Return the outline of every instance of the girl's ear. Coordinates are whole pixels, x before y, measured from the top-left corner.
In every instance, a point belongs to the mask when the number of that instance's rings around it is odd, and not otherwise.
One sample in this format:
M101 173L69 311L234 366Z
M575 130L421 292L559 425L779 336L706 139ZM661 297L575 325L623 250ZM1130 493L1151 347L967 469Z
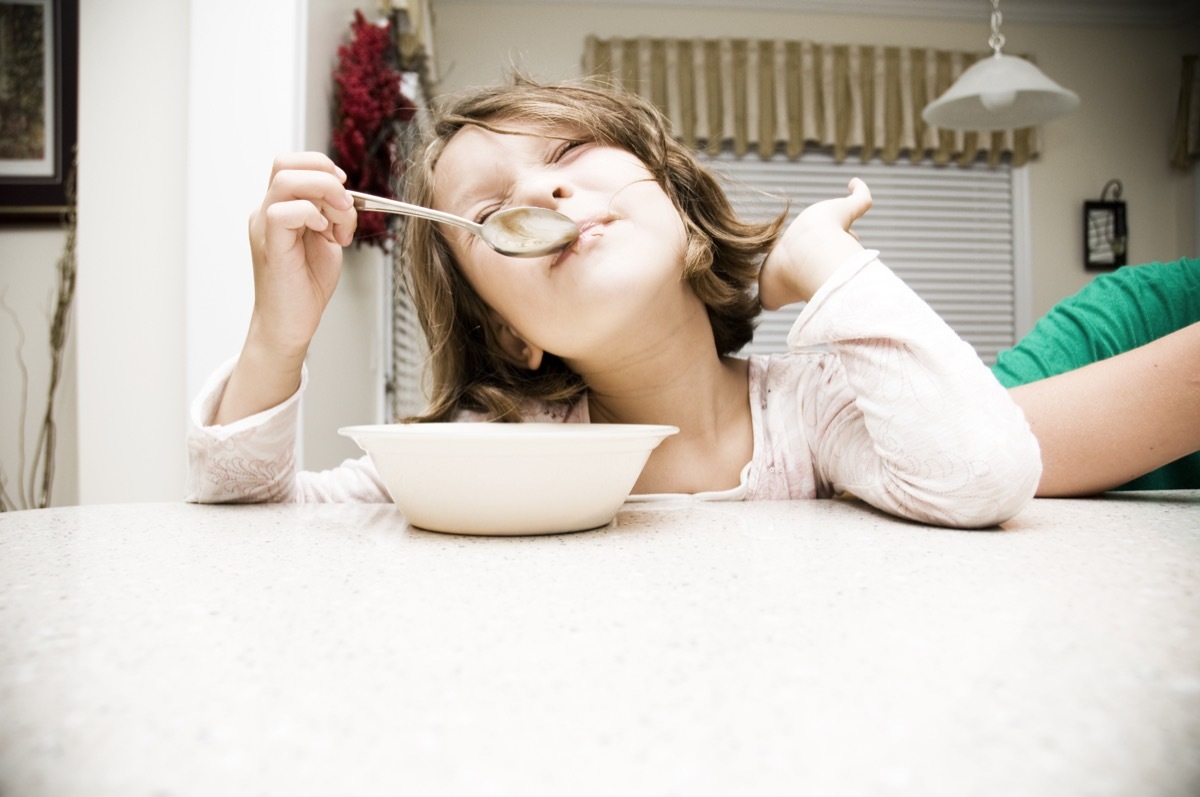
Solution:
M519 368L524 368L534 372L539 369L542 362L544 351L525 340L518 332L494 311L490 311L489 318L492 327L493 339L498 343L505 361Z

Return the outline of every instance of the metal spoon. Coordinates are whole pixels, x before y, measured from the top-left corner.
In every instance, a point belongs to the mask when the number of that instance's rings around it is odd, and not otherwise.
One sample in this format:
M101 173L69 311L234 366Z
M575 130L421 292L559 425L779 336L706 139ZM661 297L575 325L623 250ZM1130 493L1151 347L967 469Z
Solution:
M514 257L532 257L550 254L563 250L573 244L580 232L577 225L567 216L545 208L531 207L515 207L503 209L492 214L481 224L447 213L411 204L353 191L347 191L353 198L355 209L413 216L450 224L474 233L498 253Z

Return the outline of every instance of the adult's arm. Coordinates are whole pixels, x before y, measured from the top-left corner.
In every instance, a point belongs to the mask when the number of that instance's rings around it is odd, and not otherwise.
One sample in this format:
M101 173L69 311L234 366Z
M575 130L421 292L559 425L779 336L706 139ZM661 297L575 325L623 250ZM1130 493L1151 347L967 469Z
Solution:
M1061 374L1009 389L1013 398L1023 410L1042 448L1043 471L1037 494L1042 497L1090 495L1124 484L1133 478L1200 449L1200 323L1195 323L1127 352Z

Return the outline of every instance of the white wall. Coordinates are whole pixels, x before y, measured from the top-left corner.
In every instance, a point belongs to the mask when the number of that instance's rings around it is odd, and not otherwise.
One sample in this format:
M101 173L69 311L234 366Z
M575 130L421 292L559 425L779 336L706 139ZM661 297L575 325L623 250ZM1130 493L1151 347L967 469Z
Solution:
M167 499L180 496L184 462L181 441L185 389L184 264L186 260L186 189L188 29L187 5L149 0L85 0L81 3L79 131L78 249L79 269L75 330L77 347L79 501L83 502Z
M214 0L187 5L139 0L84 0L81 17L81 100L80 279L78 305L79 501L84 502L178 500L183 491L185 407L211 369L240 349L253 299L246 229L247 214L261 201L275 153L304 148L324 149L328 131L311 120L328 117L328 72L336 45L347 30L354 4L343 0L260 0L254 3ZM356 341L380 334L371 324L381 302L368 258L352 257L347 284L329 320L351 318ZM329 390L345 390L350 423L371 422L377 416L376 379L354 367L344 378L332 367L323 382ZM336 420L309 421L328 448L337 448ZM309 89L309 62L324 65L325 78ZM309 54L313 41L322 51Z

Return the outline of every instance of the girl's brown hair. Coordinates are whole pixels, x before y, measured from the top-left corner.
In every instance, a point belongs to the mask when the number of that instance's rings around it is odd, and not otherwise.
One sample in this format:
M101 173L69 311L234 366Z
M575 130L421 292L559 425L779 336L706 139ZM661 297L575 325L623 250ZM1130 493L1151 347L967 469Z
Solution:
M584 133L588 140L629 151L641 160L680 212L688 239L682 274L707 308L718 354L734 354L750 341L760 308L756 290L759 262L779 234L785 215L765 224L740 221L713 175L681 144L670 135L666 120L652 105L636 97L595 84L542 84L520 76L512 85L479 90L451 99L436 113L405 174L405 201L426 206L433 204L433 171L446 144L466 124L504 132L513 123L553 125ZM472 410L498 421L517 421L530 401L568 406L587 389L582 379L551 353L545 353L541 367L533 372L510 363L494 338L486 307L457 266L437 225L417 219L407 219L401 237L406 278L428 346L431 405L412 421L451 421L460 410Z

